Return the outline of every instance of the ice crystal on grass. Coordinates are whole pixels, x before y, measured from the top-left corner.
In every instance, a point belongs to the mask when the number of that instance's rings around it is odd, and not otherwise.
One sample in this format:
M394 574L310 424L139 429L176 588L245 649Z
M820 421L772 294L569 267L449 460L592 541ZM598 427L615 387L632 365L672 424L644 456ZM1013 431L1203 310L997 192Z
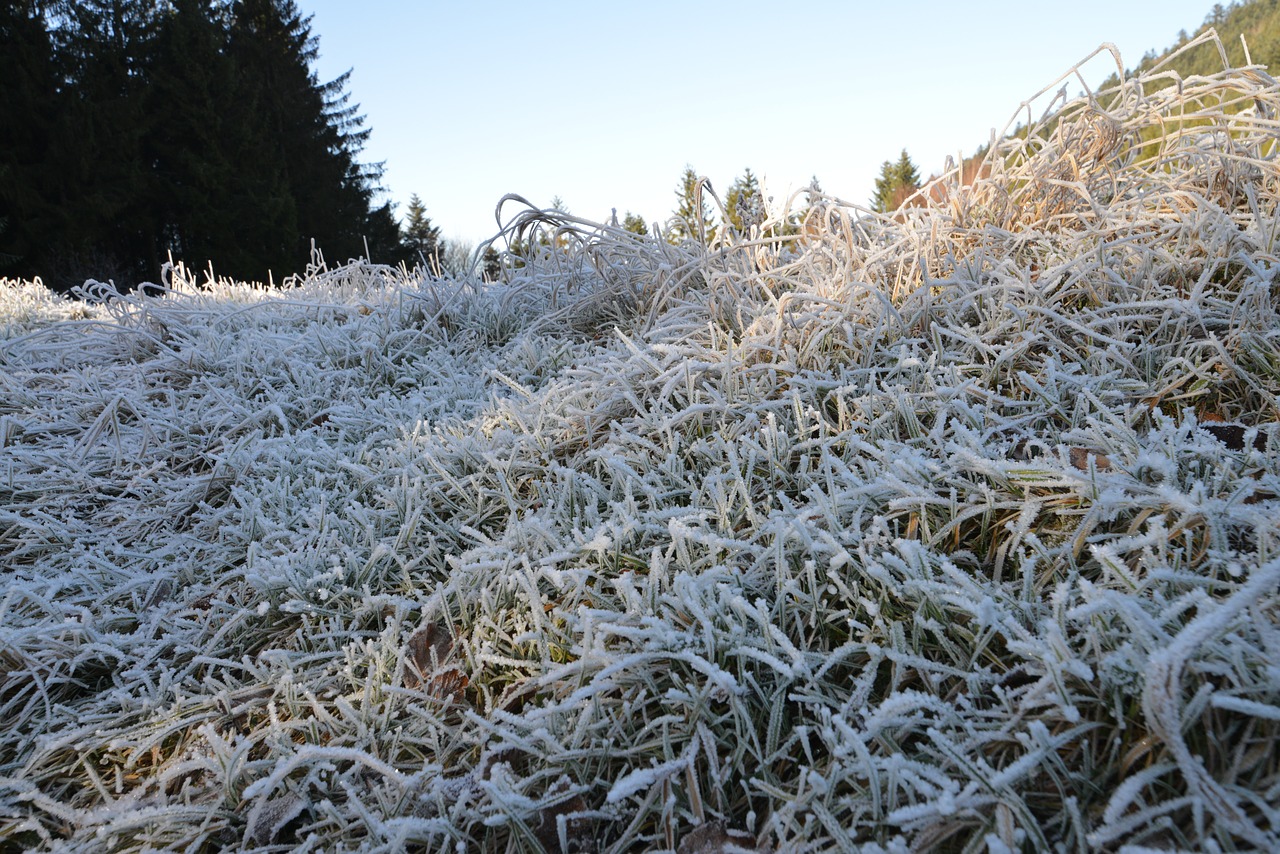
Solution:
M1231 69L1170 88L1158 70L1068 104L995 147L975 185L943 179L924 205L889 219L819 197L799 234L788 235L782 211L720 244L675 246L548 210L518 213L507 232L528 246L498 285L427 278L365 264L315 269L279 290L174 276L148 296L91 284L75 302L28 283L0 284L0 819L6 845L84 850L227 847L399 850L855 850L1277 847L1280 516L1276 115L1280 87L1260 69Z

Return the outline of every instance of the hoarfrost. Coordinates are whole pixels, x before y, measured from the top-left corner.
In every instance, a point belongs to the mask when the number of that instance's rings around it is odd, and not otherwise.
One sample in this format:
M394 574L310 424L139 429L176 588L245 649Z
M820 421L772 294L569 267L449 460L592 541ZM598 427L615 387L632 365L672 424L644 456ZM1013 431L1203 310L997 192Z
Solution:
M361 263L318 270L282 291L175 277L153 297L91 286L77 303L25 282L0 284L0 755L0 837L12 847L289 848L500 850L566 844L612 851L669 848L696 826L746 828L761 849L900 851L941 845L996 850L1142 846L1277 848L1280 788L1274 745L1280 734L1280 465L1277 461L1280 339L1271 244L1278 184L1272 124L1216 106L1235 98L1280 108L1280 87L1261 71L1228 69L1169 90L1150 77L1067 104L1025 134L1001 140L974 185L944 180L930 204L883 218L819 197L797 232L779 208L750 240L682 247L540 210L517 214L508 232L534 248L498 283L431 279ZM1188 114L1222 123L1215 157L1171 137Z

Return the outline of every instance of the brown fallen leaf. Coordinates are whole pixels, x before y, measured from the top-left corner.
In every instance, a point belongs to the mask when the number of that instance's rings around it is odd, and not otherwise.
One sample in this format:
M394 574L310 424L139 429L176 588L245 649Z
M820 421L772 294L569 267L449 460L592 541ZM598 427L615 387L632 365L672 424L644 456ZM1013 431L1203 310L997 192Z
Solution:
M529 700L535 697L539 689L537 682L530 679L520 679L507 687L498 698L497 707L506 713L519 714Z
M1233 451L1244 451L1247 431L1246 426L1236 423L1213 423L1200 423L1199 428L1209 433ZM1252 445L1255 449L1265 452L1267 445L1267 434L1259 429L1254 435Z
M714 821L699 826L683 837L677 849L677 854L764 854L768 849L759 846L755 837L747 832L727 827L723 821Z
M1015 445L1010 454L1010 458L1019 462L1027 462L1044 456L1045 450L1041 443L1023 439Z
M1272 500L1276 499L1277 495L1269 490L1255 488L1248 496L1243 499L1243 504L1250 505Z
M247 817L245 837L258 846L265 846L275 841L287 825L309 807L309 803L295 792L286 792L268 800L255 802Z
M1100 451L1091 448L1071 447L1069 451L1069 460L1071 465L1081 471L1088 471L1091 458L1096 471L1106 471L1112 468L1109 458Z
M408 639L403 681L407 689L419 689L441 699L459 699L470 680L460 667L445 664L454 647L449 631L439 623L431 622L420 627Z
M565 854L584 854L598 850L593 823L588 816L588 805L581 795L575 795L567 799L543 808L539 813L539 823L534 830L536 838L546 852L561 852ZM567 792L569 787L567 780L560 780L549 793L554 796L558 791ZM564 826L563 845L560 829L562 822Z
M460 701L464 698L464 692L469 683L469 677L457 666L445 669L433 674L427 680L423 690L441 700Z

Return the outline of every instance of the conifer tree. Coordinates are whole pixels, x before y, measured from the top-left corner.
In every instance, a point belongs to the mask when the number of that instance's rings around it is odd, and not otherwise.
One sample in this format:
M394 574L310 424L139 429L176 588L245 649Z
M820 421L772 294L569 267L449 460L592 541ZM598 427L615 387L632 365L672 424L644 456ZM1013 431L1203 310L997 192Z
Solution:
M501 277L502 271L501 259L499 254L495 248L491 245L487 245L481 256L481 267L483 280L491 282L496 281Z
M53 31L63 80L72 91L60 100L58 136L58 172L49 188L65 215L66 232L49 236L58 242L55 278L65 278L65 284L81 284L86 274L128 285L160 266L161 254L158 219L150 203L155 183L144 152L144 142L160 117L149 115L145 107L146 62L158 5L148 0L82 0L53 7L57 19Z
M879 213L885 213L889 211L893 194L896 188L896 172L894 164L887 160L882 163L879 175L875 182L874 194L871 198L870 203L872 210Z
M746 234L752 227L760 224L764 218L764 209L758 180L750 168L746 168L742 176L735 180L728 193L726 203L726 214L727 224L741 234Z
M348 74L321 85L310 68L318 54L317 42L310 32L310 18L302 16L293 0L239 0L234 4L229 46L240 73L258 82L255 109L269 141L255 159L253 168L282 176L288 209L281 211L280 234L286 238L288 256L278 262L282 269L296 269L307 259L313 241L329 258L340 261L364 255L364 233L374 210L371 202L381 170L361 165L356 158L368 135L356 107L350 105L345 90Z
M623 219L622 228L626 231L639 235L647 235L649 231L648 225L642 216L627 211Z
M370 211L364 221L362 232L366 258L377 263L394 264L415 262L416 258L411 256L403 242L402 230L394 215L392 203L388 201Z
M28 270L44 256L43 237L65 227L55 200L47 193L52 176L50 165L55 146L56 117L59 109L58 74L51 36L44 22L48 3L41 0L16 0L0 5L0 80L5 81L0 86L0 275Z
M144 152L154 173L155 193L150 203L161 219L163 249L192 268L201 269L212 262L218 273L243 278L264 278L270 265L283 263L287 250L279 227L290 220L282 172L256 163L255 153L271 146L245 106L255 103L254 82L239 75L228 49L227 8L210 0L172 0L170 8L158 21L148 67L151 82L146 90L148 113L164 116L144 142Z
M824 193L816 174L811 177L811 181L805 191L806 197L806 206L812 207L820 202Z
M783 234L797 234L805 231L815 236L821 233L822 225L827 215L827 203L817 175L812 175L810 183L805 191L805 203L803 209L791 215L784 227Z
M667 233L668 239L675 242L689 239L711 241L714 235L714 228L709 204L701 195L701 180L692 166L686 166L676 193L678 204L673 216L668 222Z
M402 234L401 241L411 254L411 260L420 260L431 266L439 263L440 249L440 229L432 225L420 198L416 193L411 196L406 213L406 218L401 230Z
M919 172L904 148L897 162L885 161L882 165L880 174L875 183L875 193L871 200L872 209L880 213L888 213L895 210L920 187Z
M904 147L895 168L895 172L899 186L907 188L912 192L920 188L920 176L917 168L910 158Z

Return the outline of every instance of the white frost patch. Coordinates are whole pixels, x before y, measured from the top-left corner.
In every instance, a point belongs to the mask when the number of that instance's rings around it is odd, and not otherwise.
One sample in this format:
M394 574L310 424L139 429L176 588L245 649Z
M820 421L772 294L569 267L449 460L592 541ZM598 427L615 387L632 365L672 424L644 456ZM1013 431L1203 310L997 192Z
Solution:
M682 771L689 766L689 759L681 758L648 768L637 770L629 773L614 783L605 799L608 804L617 803L638 793L644 791Z

